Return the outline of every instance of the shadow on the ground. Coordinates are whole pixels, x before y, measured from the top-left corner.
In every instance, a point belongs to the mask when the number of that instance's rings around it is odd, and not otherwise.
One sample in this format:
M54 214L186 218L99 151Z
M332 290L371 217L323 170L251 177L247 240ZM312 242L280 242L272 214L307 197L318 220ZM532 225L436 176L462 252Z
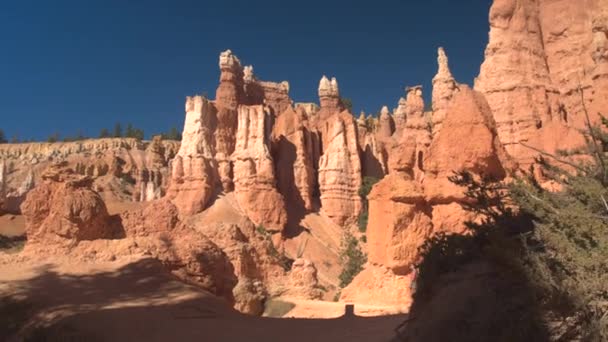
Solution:
M538 292L526 273L519 269L513 259L518 256L509 250L508 240L504 239L500 242L493 237L455 234L447 235L440 235L428 240L423 249L423 259L419 266L416 290L408 319L397 331L401 341L549 341L549 336L538 303Z
M143 259L124 266L116 270L78 275L76 270L63 274L48 265L39 267L34 276L26 280L11 282L9 299L14 303L0 308L2 315L15 318L0 327L0 340L59 341L239 341L388 341L394 336L394 328L404 319L403 315L368 318L352 317L325 320L321 319L278 319L247 316L234 311L225 301L195 287L183 283L164 271L159 262L153 259Z

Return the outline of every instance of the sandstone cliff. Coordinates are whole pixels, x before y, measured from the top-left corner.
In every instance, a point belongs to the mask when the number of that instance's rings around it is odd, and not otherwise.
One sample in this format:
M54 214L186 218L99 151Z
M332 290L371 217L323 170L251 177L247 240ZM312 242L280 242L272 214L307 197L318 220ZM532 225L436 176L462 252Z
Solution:
M90 139L76 142L4 144L0 145L0 195L2 206L0 210L12 213L19 213L19 207L28 191L41 181L45 170L55 163L66 162L69 167L82 175L87 175L93 179L93 187L101 193L103 197L115 202L126 201L146 201L163 197L169 178L169 162L175 155L179 147L179 142L155 140L148 142L142 142L129 138L109 138L107 139Z

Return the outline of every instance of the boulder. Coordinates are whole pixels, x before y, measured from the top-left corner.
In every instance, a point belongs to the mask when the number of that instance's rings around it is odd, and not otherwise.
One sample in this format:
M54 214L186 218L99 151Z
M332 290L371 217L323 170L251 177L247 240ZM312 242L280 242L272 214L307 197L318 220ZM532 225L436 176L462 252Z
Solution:
M47 244L54 243L62 243L69 244L84 240L107 239L119 236L120 232L110 217L105 204L99 194L91 189L92 179L87 176L78 175L73 170L57 165L48 169L42 177L42 182L29 192L25 200L21 205L21 211L25 218L28 243L35 242Z

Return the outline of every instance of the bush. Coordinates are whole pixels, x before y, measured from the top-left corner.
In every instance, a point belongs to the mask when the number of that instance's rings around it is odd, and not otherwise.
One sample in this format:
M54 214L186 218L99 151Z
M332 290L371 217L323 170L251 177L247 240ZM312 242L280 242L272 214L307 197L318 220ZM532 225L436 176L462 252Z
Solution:
M367 261L367 257L361 250L357 239L349 233L344 235L342 242L342 248L340 256L343 268L341 274L339 275L340 287L344 287L351 283L355 276L363 270L363 266Z
M352 100L349 98L341 98L340 100L345 109L352 113L353 107Z
M477 215L478 220L466 223L472 235L438 235L428 241L421 249L422 259L419 268L415 301L428 297L430 290L440 276L455 271L476 260L482 260L490 263L499 270L502 277L508 276L518 281L527 292L517 299L525 298L527 305L519 307L521 317L532 317L535 311L542 313L543 320L521 320L520 326L512 328L527 336L545 328L554 340L576 340L591 341L608 340L608 229L608 178L606 153L608 148L601 130L589 128L587 136L589 144L586 154L594 156L594 162L583 165L574 164L547 153L537 159L537 165L542 165L545 175L560 186L560 191L546 191L532 175L518 179L506 187L490 179L479 179L464 171L450 178L454 183L466 187L466 194L471 200L464 207ZM603 124L608 128L608 119Z
M371 191L373 185L377 183L380 179L373 177L364 177L360 188L358 193L361 198L362 202L362 209L359 215L358 220L358 227L360 232L365 232L367 228L368 221L369 215L369 210L367 197Z
M291 270L294 260L285 255L285 253L280 253L275 247L271 239L271 234L267 231L263 225L256 226L256 230L263 238L267 244L267 253L276 260L279 265L286 271Z

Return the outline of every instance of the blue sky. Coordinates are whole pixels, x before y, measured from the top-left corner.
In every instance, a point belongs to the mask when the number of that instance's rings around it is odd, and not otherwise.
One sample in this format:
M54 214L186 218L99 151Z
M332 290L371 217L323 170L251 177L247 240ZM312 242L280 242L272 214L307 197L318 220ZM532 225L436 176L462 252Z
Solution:
M353 99L354 111L378 112L382 105L395 106L405 86L423 84L426 98L430 98L431 80L436 71L436 50L439 45L447 49L452 71L459 82L471 84L479 69L487 41L489 0L435 0L417 1L395 0L360 1L325 0L289 1L268 0L162 1L149 0L49 1L7 0L0 3L0 127L9 138L16 134L20 139L44 139L54 132L71 136L81 130L87 135L97 136L102 127L110 128L117 122L130 123L145 130L146 136L183 125L185 96L205 92L214 97L219 77L218 54L229 47L246 64L252 64L259 79L275 81L289 80L291 86L290 95L297 102L318 101L316 93L319 79L324 74L337 77L342 95Z

